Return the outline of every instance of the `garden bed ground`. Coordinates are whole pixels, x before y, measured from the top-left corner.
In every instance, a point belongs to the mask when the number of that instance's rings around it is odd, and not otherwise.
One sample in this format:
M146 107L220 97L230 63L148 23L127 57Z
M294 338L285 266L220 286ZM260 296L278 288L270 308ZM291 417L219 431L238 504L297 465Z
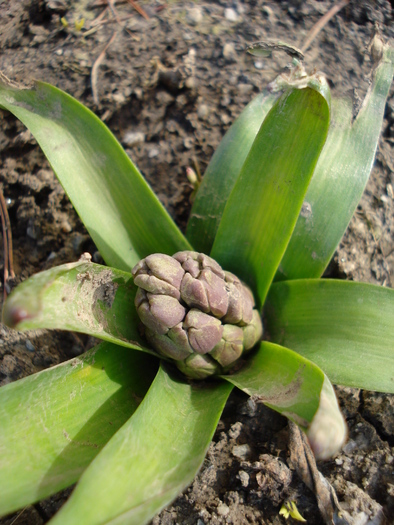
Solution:
M218 1L180 2L140 1L145 17L125 1L112 2L116 11L112 11L105 0L21 0L17 2L0 1L0 69L13 80L42 79L64 89L96 112L118 137L180 227L184 229L190 208L186 167L197 162L202 173L220 139L247 102L281 71L288 58L278 53L269 59L258 59L245 53L245 44L269 38L301 46L309 30L335 2L329 1ZM202 469L192 486L152 522L156 525L277 524L286 522L278 513L283 500L290 497L310 524L322 523L313 493L301 483L288 459L288 429L286 420L257 402L235 393L225 411ZM0 182L9 207L13 238L15 271L18 282L43 269L74 260L88 250L99 263L100 257L32 136L10 114L0 111ZM339 387L338 395L349 426L349 441L336 459L318 465L334 487L343 507L349 511L358 525L394 523L394 397ZM375 166L362 201L331 264L327 275L392 286L394 277L394 211L393 200L394 174L394 98L391 92ZM320 33L306 54L306 66L326 72L334 95L354 95L356 109L368 86L371 63L365 52L376 22L381 23L384 37L393 37L393 7L387 0L350 2ZM80 354L92 343L88 338L68 333L39 331L22 334L0 327L0 384L5 384ZM1 525L45 524L68 495L63 493L0 521ZM91 25L107 9L100 26ZM108 44L100 65L95 62ZM92 79L97 99L92 97Z

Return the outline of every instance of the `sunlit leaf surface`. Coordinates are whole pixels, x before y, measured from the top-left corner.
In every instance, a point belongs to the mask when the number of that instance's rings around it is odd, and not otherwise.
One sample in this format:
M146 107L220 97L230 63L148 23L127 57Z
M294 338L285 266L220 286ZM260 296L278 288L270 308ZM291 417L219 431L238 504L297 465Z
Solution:
M262 304L294 228L308 185L327 134L329 123L329 108L326 98L314 89L307 88L300 90L291 90L283 94L268 114L255 140L227 203L220 223L211 254L225 269L233 272L245 281L255 292L257 300Z
M127 271L142 258L152 253L163 252L171 255L179 250L188 249L189 245L146 182L108 128L88 109L69 95L46 83L36 82L32 89L19 89L7 85L0 75L0 106L10 111L28 127L46 155L61 183L104 259L108 265Z
M227 132L213 156L206 170L192 208L187 229L187 237L196 250L208 254L211 250L224 208L255 138L266 115L279 95L264 91L249 103Z
M84 470L118 429L130 418L148 389L156 370L155 361L152 357L107 343L103 343L83 355L55 367L2 387L0 391L0 514L3 515L40 500L76 482Z
M281 262L275 279L278 280L320 277L329 263L337 246L341 239L362 195L371 171L382 126L386 102L392 81L394 68L394 50L387 49L381 62L375 72L371 86L355 121L352 123L352 101L348 99L340 100L333 100L331 125L326 143L320 156L305 198L301 212L288 247Z
M224 382L190 385L171 375L161 368L148 393L134 415L112 439L86 471L69 500L51 522L55 525L75 525L75 516L84 525L112 524L143 525L179 494L193 479L201 465L232 386Z
M68 263L36 274L17 287L6 301L3 311L3 322L9 326L21 330L44 328L69 330L89 334L101 339L134 349L148 351L146 343L141 337L138 328L139 320L134 303L136 288L130 273L88 262Z
M349 386L385 392L394 392L394 290L362 283L321 279L323 280L299 280L276 283L271 287L265 308L266 324L271 340L292 349L310 359L322 368L332 382Z

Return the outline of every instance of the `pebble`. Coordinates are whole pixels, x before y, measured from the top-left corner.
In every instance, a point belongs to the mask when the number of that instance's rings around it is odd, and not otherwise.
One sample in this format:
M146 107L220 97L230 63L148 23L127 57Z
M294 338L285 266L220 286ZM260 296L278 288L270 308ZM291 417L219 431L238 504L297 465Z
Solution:
M223 56L226 60L226 61L231 62L236 61L236 51L234 45L234 44L229 42L229 43L224 44L222 52Z
M157 157L160 153L159 149L155 147L153 147L149 149L148 154L148 158L152 158Z
M239 445L235 446L232 448L232 452L233 456L237 457L243 460L244 460L248 459L251 455L251 449L249 445L247 444L243 444L245 445Z
M26 349L31 352L34 352L35 351L35 347L34 346L31 342L31 341L27 339L25 343Z
M186 137L183 142L185 149L190 149L192 148L194 143L194 139L191 137Z
M229 435L232 439L236 439L240 436L242 429L242 423L240 422L235 422L231 427L228 433Z
M356 443L354 440L349 440L343 448L343 452L346 454L350 454L357 448L357 444Z
M262 13L270 22L274 20L275 16L275 15L272 9L268 6L263 6L262 9Z
M123 105L126 101L126 96L122 93L115 93L113 94L112 95L112 100L116 103L120 105Z
M224 10L224 14L225 18L231 22L237 22L239 17L236 11L232 8L227 8Z
M228 506L224 503L220 503L218 507L217 508L217 513L222 516L226 516L228 515L230 510Z
M169 119L166 124L166 128L170 133L174 133L177 131L178 127L176 121L172 119Z
M145 142L145 134L141 132L137 131L126 131L122 139L122 143L127 146L130 147Z
M238 410L240 414L246 415L250 417L254 417L256 413L257 407L256 403L254 399L250 397L247 401L247 402L241 405Z
M253 87L251 84L247 84L243 83L238 85L238 91L240 95L246 95L250 93L253 89Z
M202 8L197 6L188 10L186 16L186 20L190 23L194 25L196 25L202 21L203 19L203 15Z
M62 231L62 232L66 233L70 233L72 230L72 228L68 221L69 220L65 220L63 221L62 221L60 226Z
M238 476L240 480L242 486L246 488L249 484L250 477L248 473L242 470L241 469L238 473Z
M205 120L208 116L210 111L209 110L209 106L205 104L200 104L197 110L197 115L200 120Z
M29 219L28 224L26 231L27 236L34 240L37 240L39 236L39 228L36 226L32 220L33 219Z

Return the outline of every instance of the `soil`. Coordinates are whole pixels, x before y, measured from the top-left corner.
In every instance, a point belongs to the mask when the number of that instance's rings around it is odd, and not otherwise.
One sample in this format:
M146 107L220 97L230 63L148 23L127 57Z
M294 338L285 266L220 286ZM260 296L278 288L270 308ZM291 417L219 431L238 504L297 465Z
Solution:
M0 1L0 69L13 80L42 79L64 89L97 113L118 137L180 227L184 230L190 209L191 188L184 173L196 160L202 173L225 131L247 102L281 71L289 59L278 52L269 59L259 59L245 53L245 45L260 39L279 39L300 47L311 27L336 3L330 0L248 1L206 1L190 2L141 0L144 17L127 1L83 0L21 0L17 2ZM193 484L168 508L153 520L153 525L282 524L287 521L278 513L284 500L292 499L309 524L322 523L314 494L300 481L289 459L287 421L257 401L234 392L223 415L203 467ZM16 278L18 282L43 269L78 259L82 252L90 252L96 262L101 258L31 134L9 113L0 111L0 182L7 202L12 228ZM394 523L394 396L338 387L339 399L349 427L349 440L336 459L319 464L320 469L336 490L340 503L358 525ZM394 222L393 199L394 175L394 91L388 101L377 157L367 189L330 266L327 275L392 286L394 271ZM351 2L324 27L306 54L306 66L326 72L334 95L354 93L360 101L368 86L371 61L364 51L378 21L386 38L393 38L393 5L387 0ZM0 352L0 382L5 384L81 354L92 342L87 338L69 333L44 331L20 333L1 327ZM1 524L45 524L69 494L70 490L1 520ZM102 14L102 25L93 25ZM101 63L96 62L103 52Z

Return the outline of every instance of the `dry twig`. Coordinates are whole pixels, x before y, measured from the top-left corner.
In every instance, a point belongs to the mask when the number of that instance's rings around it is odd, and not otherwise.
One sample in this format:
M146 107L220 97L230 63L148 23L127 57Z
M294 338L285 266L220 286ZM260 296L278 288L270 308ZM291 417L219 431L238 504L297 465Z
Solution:
M135 0L127 0L130 5L142 16L147 20L151 19L141 6L139 6Z
M96 105L99 106L99 101L97 81L98 77L98 70L100 65L103 60L108 49L115 39L118 34L118 30L113 33L111 38L107 44L94 63L92 68L91 75L91 84L93 99Z
M2 190L0 188L0 211L1 217L3 238L4 252L4 301L7 296L7 285L9 280L15 278L15 274L13 268L13 259L12 236L10 221L6 204Z
M305 53L310 46L313 41L319 33L330 20L344 7L348 4L350 0L342 0L335 5L312 27L312 28L309 32L302 46L301 45L301 50Z
M320 472L317 468L316 461L305 435L296 424L289 422L290 434L290 440L289 445L291 462L300 478L316 496L318 507L324 521L328 525L351 525L351 519L349 515L341 509L334 489Z

